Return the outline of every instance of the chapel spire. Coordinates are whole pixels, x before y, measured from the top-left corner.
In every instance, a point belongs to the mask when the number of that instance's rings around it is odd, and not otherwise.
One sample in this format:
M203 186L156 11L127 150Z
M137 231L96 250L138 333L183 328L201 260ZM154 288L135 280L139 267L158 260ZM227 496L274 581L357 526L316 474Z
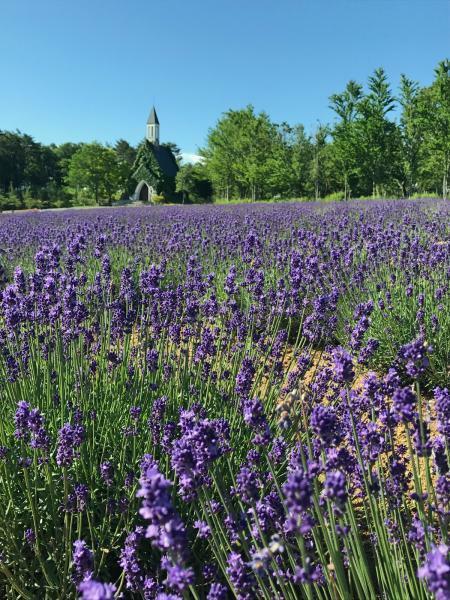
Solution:
M150 142L157 145L159 144L159 127L160 127L158 118L156 112L154 105L151 110L147 121L146 134L146 139Z

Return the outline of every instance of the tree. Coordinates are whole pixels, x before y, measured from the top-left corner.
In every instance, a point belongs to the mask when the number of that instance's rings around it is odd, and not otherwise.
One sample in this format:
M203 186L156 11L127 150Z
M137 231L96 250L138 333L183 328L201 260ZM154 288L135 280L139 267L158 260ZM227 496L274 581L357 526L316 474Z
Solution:
M400 178L398 172L400 149L400 135L396 124L388 119L388 114L395 108L395 100L390 88L384 69L378 67L369 78L369 93L361 99L358 104L359 117L356 123L355 131L358 148L358 162L360 166L362 184L366 189L366 193L371 189L373 196L384 194L387 188L394 177Z
M402 108L402 113L400 119L400 127L402 143L402 158L405 182L404 187L405 194L410 197L415 190L417 185L419 166L419 156L422 139L422 129L420 125L418 99L419 101L419 87L417 83L411 80L402 73L400 81L400 96L399 101Z
M332 131L333 143L333 150L332 155L336 163L336 172L338 181L343 188L344 198L346 201L351 195L352 185L357 174L358 162L358 149L355 124L358 116L359 104L363 96L362 86L351 79L342 94L335 94L330 97L330 106L338 116L340 120L336 124Z
M23 196L27 190L28 199L38 196L41 189L46 187L49 183L58 180L58 160L53 147L43 145L37 142L30 136L19 131L14 132L0 131L0 190L6 191L12 186L16 194Z
M182 195L182 199L183 205L189 196L189 195L193 193L195 187L194 166L189 163L181 166L176 176L176 192L181 193Z
M135 160L136 160L137 150L124 139L119 139L114 146L119 172L119 186L122 190L123 195L127 196L132 193L135 185L132 179L133 167Z
M96 142L83 145L70 159L68 174L68 183L76 189L85 188L93 195L96 203L98 203L100 198L105 196L111 204L112 196L118 191L120 180L120 170L115 152L110 148L104 146Z
M270 188L267 183L271 167L270 160L274 155L274 149L277 145L279 140L276 127L270 120L267 114L263 112L255 114L253 106L249 105L245 109L237 110L229 110L209 133L206 148L201 151L206 160L206 168L217 192L222 194L228 199L231 193L235 193L239 197L249 197L254 200L265 196Z
M208 133L207 146L199 152L205 159L208 173L212 181L217 194L229 200L234 191L238 192L238 184L236 170L236 166L240 158L239 138L240 134L238 119L238 111L229 110Z
M446 60L441 62L435 70L435 80L431 86L422 90L419 95L419 116L424 132L424 138L421 169L423 173L428 174L431 180L434 174L440 181L440 187L443 198L448 198L450 170L450 62Z
M324 180L325 169L324 168L324 162L325 150L327 143L327 137L329 133L328 127L320 124L318 124L313 136L313 160L311 166L311 174L314 185L314 189L315 199L318 200L321 196Z
M181 166L176 176L176 191L182 194L182 199L183 205L186 201L195 202L209 202L212 197L212 185L210 180L208 179L205 168L202 163L192 164L188 163Z
M56 156L58 168L57 175L55 180L58 186L62 186L66 181L68 174L70 160L75 153L81 148L82 144L78 143L67 142L62 144L58 146L52 144L50 147Z
M290 167L292 174L292 189L290 193L291 197L304 197L312 194L313 186L311 180L311 165L313 158L313 145L310 137L306 133L303 125L295 125L292 131L292 137L289 142L290 150Z
M18 131L14 132L6 131L0 131L0 186L6 194L11 185L15 190L24 184L25 158L25 151L21 133Z

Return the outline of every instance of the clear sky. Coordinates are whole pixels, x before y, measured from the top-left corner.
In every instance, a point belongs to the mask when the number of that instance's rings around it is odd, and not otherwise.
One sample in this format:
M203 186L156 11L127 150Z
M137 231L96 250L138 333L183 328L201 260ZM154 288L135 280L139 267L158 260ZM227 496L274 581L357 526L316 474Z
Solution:
M450 0L0 0L0 129L20 129L44 143L95 140L113 143L121 137L135 144L145 135L145 124L151 105L155 103L161 124L161 141L175 141L186 153L195 153L222 112L252 103L257 110L266 110L275 122L302 123L311 130L318 120L325 123L333 119L327 100L331 94L342 90L349 78L364 82L376 66L385 66L395 90L402 72L424 84L430 83L436 62L450 56Z

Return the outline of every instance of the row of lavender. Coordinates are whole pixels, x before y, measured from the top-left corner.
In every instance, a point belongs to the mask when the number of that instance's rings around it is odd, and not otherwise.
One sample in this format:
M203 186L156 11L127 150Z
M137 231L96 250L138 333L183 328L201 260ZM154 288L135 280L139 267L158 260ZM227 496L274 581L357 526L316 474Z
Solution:
M400 598L450 597L450 567L448 563L450 398L447 386L450 344L449 279L450 275L449 208L445 203L424 201L403 203L175 208L109 210L2 217L0 232L2 255L1 344L0 496L5 515L0 520L0 592L7 598L128 597L161 598ZM384 375L365 374L371 366Z

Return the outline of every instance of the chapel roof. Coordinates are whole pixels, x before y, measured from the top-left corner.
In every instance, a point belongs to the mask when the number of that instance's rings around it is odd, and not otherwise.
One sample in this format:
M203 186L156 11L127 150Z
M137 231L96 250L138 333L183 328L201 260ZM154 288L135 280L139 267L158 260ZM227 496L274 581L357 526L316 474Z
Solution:
M178 167L175 159L171 150L167 147L163 145L159 145L151 144L154 155L159 164L161 169L167 176L171 177L175 177L178 171Z

